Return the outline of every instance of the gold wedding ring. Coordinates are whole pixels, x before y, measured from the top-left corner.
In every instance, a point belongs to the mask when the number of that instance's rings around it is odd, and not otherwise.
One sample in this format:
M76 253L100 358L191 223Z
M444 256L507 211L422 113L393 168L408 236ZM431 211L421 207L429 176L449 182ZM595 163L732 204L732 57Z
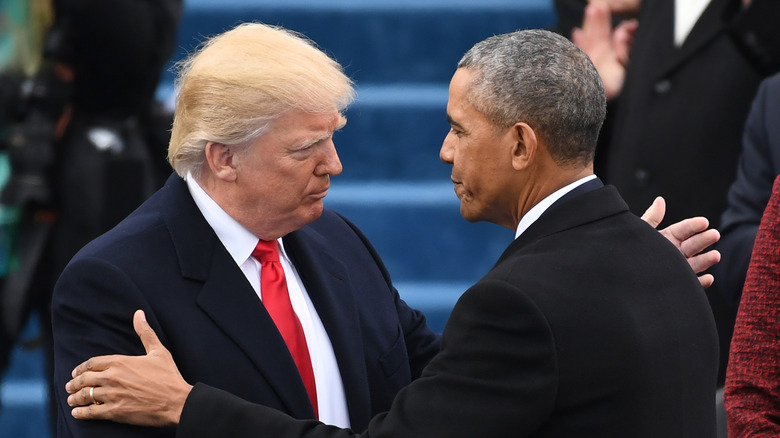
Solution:
M95 387L90 387L89 393L92 403L96 405L100 405L103 403L98 401L97 401L94 396L94 391Z

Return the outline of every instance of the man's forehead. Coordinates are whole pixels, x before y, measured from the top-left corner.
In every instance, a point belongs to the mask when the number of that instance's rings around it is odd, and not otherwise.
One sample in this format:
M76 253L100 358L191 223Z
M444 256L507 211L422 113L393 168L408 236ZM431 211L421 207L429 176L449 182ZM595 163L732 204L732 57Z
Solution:
M318 114L305 112L300 110L292 110L285 113L274 121L269 134L281 140L285 143L293 144L315 142L330 137L334 131L342 128L346 122L346 118L336 110L334 113L322 113Z
M334 109L332 112L310 112L299 109L291 109L286 111L274 120L274 125L281 127L294 127L303 128L307 130L334 130L344 126L346 119L340 112Z

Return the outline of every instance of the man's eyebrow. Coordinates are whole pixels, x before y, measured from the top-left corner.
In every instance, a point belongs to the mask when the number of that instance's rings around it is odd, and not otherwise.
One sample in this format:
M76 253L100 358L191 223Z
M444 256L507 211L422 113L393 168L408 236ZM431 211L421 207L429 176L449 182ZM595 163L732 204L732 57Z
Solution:
M457 122L448 114L446 116L447 122L451 125L462 129L463 128L461 124Z
M340 114L338 118L337 124L334 131L329 131L325 132L321 135L314 135L310 137L302 138L292 144L296 147L305 147L313 145L321 141L326 140L332 137L335 132L341 130L345 126L347 122L347 118L341 114Z

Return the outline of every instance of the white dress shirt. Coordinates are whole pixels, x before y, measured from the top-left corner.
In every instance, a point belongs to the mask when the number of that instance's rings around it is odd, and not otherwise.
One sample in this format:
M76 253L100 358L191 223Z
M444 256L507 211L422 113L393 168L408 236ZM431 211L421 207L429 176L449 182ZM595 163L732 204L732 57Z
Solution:
M311 300L295 268L287 255L281 238L278 239L280 260L284 270L292 306L302 326L311 358L316 384L319 418L324 423L345 428L350 428L349 416L344 388L334 351L331 342ZM189 190L197 206L222 243L246 277L258 296L262 300L260 281L261 264L251 255L259 239L230 216L206 193L189 174L186 179Z
M596 178L596 175L589 175L578 180L552 193L530 209L521 219L518 225L516 232L515 239L521 235L526 230L556 201L572 190L586 182Z
M675 6L674 15L675 19L674 26L674 42L677 47L682 46L693 27L709 4L711 0L675 0Z

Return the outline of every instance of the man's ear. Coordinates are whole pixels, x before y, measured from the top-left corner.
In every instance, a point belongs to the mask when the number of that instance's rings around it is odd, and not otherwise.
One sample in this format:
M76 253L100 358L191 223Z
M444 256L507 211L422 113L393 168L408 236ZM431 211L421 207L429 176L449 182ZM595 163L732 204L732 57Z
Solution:
M219 179L230 182L235 181L237 174L237 167L238 161L234 152L231 147L220 143L212 142L207 142L205 149L205 154L209 167L214 175Z
M512 127L513 144L512 153L512 165L515 170L522 170L527 168L533 161L536 155L538 147L538 140L535 131L527 123L519 122Z

